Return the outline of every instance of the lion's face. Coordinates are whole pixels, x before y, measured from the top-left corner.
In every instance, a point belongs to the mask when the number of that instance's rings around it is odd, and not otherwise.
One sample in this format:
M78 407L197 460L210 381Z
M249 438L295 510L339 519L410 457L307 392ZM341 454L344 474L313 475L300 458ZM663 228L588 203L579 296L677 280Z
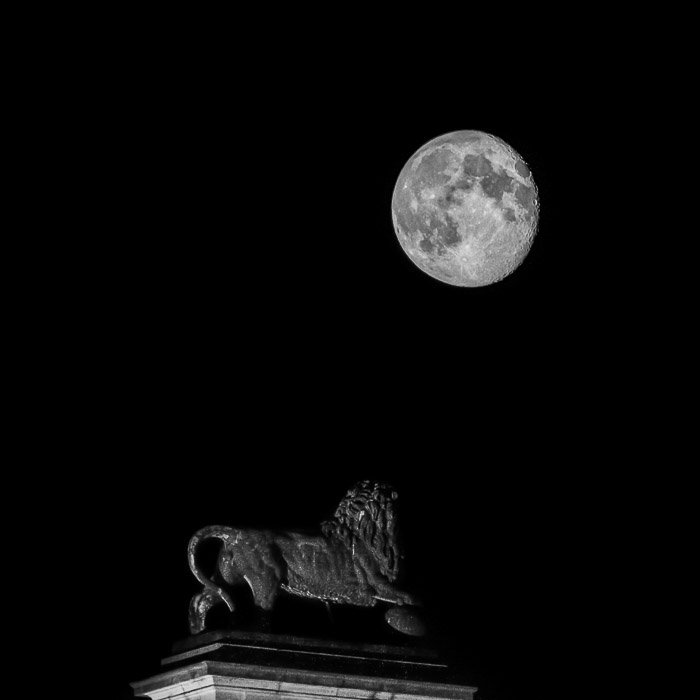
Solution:
M335 513L335 518L358 535L372 552L378 563L381 571L390 581L394 581L398 575L399 557L397 542L397 504L398 496L391 486L382 482L362 481L351 488L339 505Z

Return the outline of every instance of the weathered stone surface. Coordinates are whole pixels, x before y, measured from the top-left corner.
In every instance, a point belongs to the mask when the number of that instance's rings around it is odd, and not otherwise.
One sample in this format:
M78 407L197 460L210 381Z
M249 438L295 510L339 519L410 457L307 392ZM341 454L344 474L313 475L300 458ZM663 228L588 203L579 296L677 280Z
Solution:
M476 687L400 680L308 672L293 672L280 668L251 667L233 663L203 661L159 674L143 681L132 684L136 695L149 697L153 700L184 700L307 700L311 697L334 699L344 698L360 700L472 700L476 691Z
M455 679L455 674L435 651L409 645L395 646L329 641L231 630L226 632L206 633L174 644L174 655L163 660L164 671L152 677L132 684L136 696L145 696L155 700L188 699L195 700L295 700L303 698L355 698L359 700L418 700L423 698L437 700L471 700L477 688Z

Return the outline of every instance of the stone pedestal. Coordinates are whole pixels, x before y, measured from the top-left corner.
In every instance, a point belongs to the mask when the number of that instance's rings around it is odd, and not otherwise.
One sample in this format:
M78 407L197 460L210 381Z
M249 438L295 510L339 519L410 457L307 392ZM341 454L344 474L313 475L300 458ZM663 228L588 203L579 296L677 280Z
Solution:
M148 697L155 700L322 700L326 698L356 700L472 700L477 688L456 682L446 666L435 653L410 647L343 643L274 635L228 631L202 634L176 644L172 655L162 661L163 671L155 676L132 684L137 697Z

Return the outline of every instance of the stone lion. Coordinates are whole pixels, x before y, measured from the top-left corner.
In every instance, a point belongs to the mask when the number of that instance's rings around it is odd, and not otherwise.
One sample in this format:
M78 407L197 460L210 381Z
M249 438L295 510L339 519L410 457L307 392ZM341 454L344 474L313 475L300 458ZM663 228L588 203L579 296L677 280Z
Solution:
M396 492L387 484L362 480L349 490L338 506L333 518L322 523L318 534L310 535L297 532L234 528L226 526L211 526L200 529L189 541L188 558L190 569L205 589L192 598L189 611L190 630L193 634L204 631L207 613L214 604L224 602L232 613L236 607L226 587L245 582L251 588L255 605L265 611L271 610L280 591L330 602L368 607L384 601L400 606L417 604L413 597L392 584L398 577L400 556L397 544ZM218 538L223 542L218 555L215 573L210 581L198 568L195 557L198 545L207 538Z

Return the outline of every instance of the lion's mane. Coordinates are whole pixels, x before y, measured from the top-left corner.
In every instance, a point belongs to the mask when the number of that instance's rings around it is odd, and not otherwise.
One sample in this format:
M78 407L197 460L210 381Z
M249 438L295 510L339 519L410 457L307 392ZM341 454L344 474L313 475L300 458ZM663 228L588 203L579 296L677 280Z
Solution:
M350 549L357 538L373 553L379 565L381 572L390 581L394 581L398 575L399 559L396 525L397 520L395 506L397 495L389 485L380 482L362 481L349 490L336 509L333 519L322 522L321 527L324 536L340 539Z

